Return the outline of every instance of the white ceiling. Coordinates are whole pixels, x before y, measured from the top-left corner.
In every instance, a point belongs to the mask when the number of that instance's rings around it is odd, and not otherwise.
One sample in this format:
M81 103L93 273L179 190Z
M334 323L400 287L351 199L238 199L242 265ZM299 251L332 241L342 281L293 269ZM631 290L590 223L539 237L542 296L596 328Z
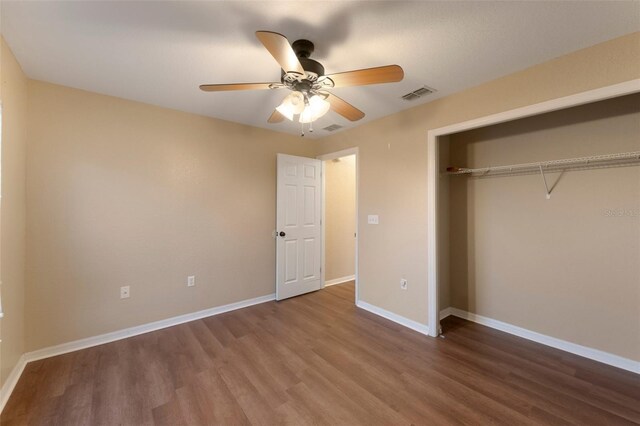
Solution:
M586 2L499 2L487 1L465 2L344 1L192 2L183 1L111 2L84 1L68 2L2 1L2 33L27 75L31 78L251 125L297 134L300 129L297 123L267 124L266 120L286 93L277 90L216 93L204 93L197 88L202 83L258 82L279 81L280 68L254 36L256 29L282 32L291 42L304 37L316 43L316 51L312 57L322 63L328 73L399 63L406 70L403 82L381 85L334 89L336 94L365 112L367 117L354 124L331 112L316 123L316 137L328 134L320 128L336 123L348 128L479 84L584 47L640 30L640 3L600 1ZM437 93L413 102L403 101L400 96L424 85L437 89Z

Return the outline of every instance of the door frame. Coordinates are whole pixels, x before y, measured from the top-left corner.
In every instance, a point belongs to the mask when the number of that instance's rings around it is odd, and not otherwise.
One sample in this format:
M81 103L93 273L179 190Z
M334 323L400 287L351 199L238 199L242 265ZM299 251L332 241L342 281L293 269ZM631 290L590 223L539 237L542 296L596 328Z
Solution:
M355 221L356 230L355 243L355 303L357 304L360 299L359 296L359 241L360 234L359 227L359 200L358 196L359 190L359 148L355 147L317 156L316 159L321 160L322 164L321 168L322 172L322 188L321 201L322 205L321 254L322 269L321 270L321 288L325 288L325 273L326 269L325 258L325 218L326 204L325 200L326 192L326 184L325 161L352 155L355 155Z
M427 263L428 330L430 336L436 337L440 334L438 298L438 217L439 159L439 138L450 134L515 120L608 99L640 92L640 78L567 96L474 119L427 131L427 200L428 204L427 217L427 250L428 254Z

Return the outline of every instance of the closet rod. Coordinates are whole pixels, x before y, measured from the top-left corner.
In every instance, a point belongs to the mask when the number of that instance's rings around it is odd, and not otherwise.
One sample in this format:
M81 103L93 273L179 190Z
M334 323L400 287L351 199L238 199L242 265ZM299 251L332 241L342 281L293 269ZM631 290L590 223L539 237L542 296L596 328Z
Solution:
M640 165L640 151L601 155L539 162L510 165L485 167L486 168L462 168L457 170L444 173L446 175L464 175L481 176L503 174L550 171L559 171L573 169L581 169L590 168L623 166L634 165Z

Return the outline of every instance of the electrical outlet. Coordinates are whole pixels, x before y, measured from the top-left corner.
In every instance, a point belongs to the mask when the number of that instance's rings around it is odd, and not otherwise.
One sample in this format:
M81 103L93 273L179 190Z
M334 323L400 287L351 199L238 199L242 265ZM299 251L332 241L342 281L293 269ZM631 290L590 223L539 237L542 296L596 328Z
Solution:
M130 297L130 286L123 286L121 287L120 288L120 297L121 299L125 299Z
M407 279L401 279L400 282L400 288L403 290L407 290L408 286L408 282Z
M195 286L195 276L188 276L187 281L187 286L190 287Z

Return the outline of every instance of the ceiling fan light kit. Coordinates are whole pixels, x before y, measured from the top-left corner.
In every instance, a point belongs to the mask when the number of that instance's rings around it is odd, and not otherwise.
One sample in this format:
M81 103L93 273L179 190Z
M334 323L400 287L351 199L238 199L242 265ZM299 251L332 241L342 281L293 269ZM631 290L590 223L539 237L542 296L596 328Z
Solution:
M310 97L301 92L295 91L288 95L276 109L279 113L292 122L295 115L299 115L299 123L311 123L326 114L330 108L330 103L326 101L319 95L314 95Z
M300 115L299 120L300 123L311 123L315 121L326 114L330 109L331 104L318 95L309 98L309 103L304 109Z
M364 117L364 113L327 90L332 88L396 82L403 80L404 72L400 66L394 65L351 71L326 76L323 65L310 58L314 50L314 44L308 40L298 40L291 44L282 34L266 31L257 31L256 36L281 67L281 81L269 83L213 84L201 85L200 89L208 92L238 90L289 89L291 92L274 111L267 121L271 123L279 123L286 119L293 121L295 115L299 115L298 121L303 124L311 124L332 109L350 121L357 121Z
M305 98L303 92L294 91L288 95L276 109L282 115L289 120L292 121L295 114L301 114L305 108Z

